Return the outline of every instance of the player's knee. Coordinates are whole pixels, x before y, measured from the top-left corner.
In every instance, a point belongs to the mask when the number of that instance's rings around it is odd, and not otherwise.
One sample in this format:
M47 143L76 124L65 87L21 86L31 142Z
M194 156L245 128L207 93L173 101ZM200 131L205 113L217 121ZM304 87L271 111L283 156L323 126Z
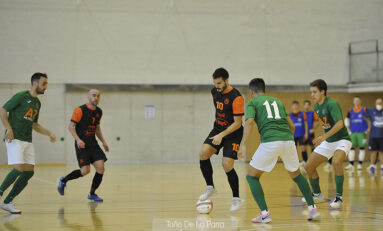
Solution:
M233 165L229 163L225 162L222 162L222 165L225 172L228 172L232 170L233 169Z
M200 156L200 160L205 160L209 159L209 157L205 152L201 150L199 156Z
M97 168L96 171L96 172L100 174L104 174L105 170L105 168L103 167L99 167L101 168Z
M332 165L333 165L335 169L342 168L343 161L338 160L334 159L333 158Z
M82 168L81 171L82 176L84 176L90 173L90 169L88 168Z

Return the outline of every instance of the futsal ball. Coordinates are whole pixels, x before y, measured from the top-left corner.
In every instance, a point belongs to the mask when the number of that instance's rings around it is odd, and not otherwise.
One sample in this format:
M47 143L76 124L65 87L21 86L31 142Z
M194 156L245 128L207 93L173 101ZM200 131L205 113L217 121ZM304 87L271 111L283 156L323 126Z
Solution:
M213 204L211 200L209 198L208 200L200 201L197 202L196 207L197 211L201 214L208 214L212 211L213 207Z

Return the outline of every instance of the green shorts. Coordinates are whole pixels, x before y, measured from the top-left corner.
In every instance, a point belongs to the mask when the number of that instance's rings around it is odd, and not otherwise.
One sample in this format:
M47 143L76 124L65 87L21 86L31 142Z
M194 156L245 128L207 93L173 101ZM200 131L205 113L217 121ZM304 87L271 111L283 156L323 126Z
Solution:
M365 147L366 145L366 134L364 133L353 133L349 136L351 137L352 146L355 147Z

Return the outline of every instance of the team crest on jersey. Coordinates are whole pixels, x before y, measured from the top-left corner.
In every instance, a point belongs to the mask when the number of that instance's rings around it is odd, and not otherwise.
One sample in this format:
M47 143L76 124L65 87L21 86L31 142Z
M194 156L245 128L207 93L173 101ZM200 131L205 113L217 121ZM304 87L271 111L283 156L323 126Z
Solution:
M228 98L227 97L224 101L225 104L229 104L229 102L230 102Z

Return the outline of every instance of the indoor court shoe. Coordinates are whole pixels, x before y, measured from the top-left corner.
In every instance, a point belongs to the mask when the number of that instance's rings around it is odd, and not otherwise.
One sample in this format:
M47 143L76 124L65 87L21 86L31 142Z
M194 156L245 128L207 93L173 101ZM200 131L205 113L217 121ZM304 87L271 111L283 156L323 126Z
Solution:
M320 214L317 209L318 208L311 208L313 209L309 209L308 220L308 221L312 221L319 220Z
M266 213L268 214L263 215L262 212L257 216L259 217L254 218L251 220L253 224L254 223L270 223L272 221L271 216L269 212Z
M0 206L0 208L11 213L12 214L21 214L21 210L19 210L15 209L14 205L11 201L10 203L2 203Z
M232 200L232 204L230 210L232 212L238 210L241 206L243 204L244 200L242 200L242 199L238 197L234 197Z
M377 168L373 165L372 164L369 168L370 175L371 173L372 175L375 174L375 168Z
M324 195L322 193L316 194L317 193L312 193L313 198L315 202L323 201L324 199ZM306 203L306 201L304 197L302 198L302 202Z
M332 203L330 203L330 207L333 208L340 208L342 206L343 202L342 197L336 196L336 197Z
M216 189L212 186L210 186L210 185L206 187L206 191L202 194L200 195L199 200L202 201L206 200L212 195L217 193Z
M362 165L360 164L357 165L357 170L360 171L362 170Z
M66 183L62 181L63 179L63 177L60 177L58 181L58 186L57 188L60 195L64 195L64 191L66 186Z
M89 200L96 202L103 202L103 199L97 196L99 195L96 194L89 194L88 197Z
M348 171L354 171L355 167L351 164L348 164L344 169Z

